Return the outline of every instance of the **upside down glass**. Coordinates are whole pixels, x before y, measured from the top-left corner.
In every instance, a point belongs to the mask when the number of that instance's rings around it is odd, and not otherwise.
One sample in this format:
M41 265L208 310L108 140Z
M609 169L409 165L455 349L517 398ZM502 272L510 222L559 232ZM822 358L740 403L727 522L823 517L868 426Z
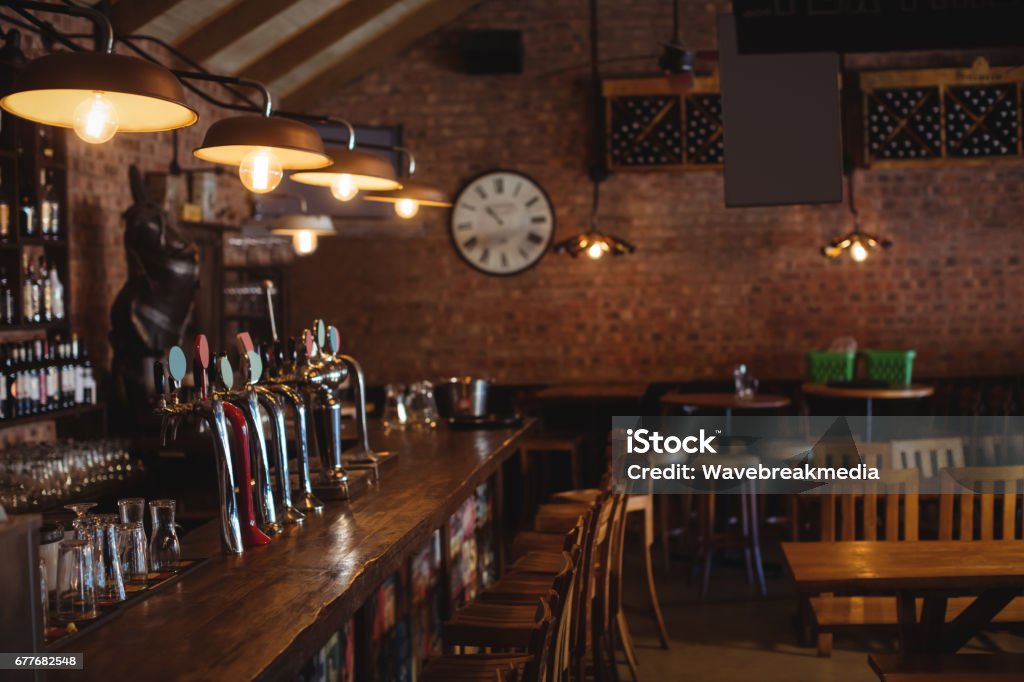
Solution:
M120 553L120 560L126 591L137 591L147 586L148 567L146 539L141 522L130 522L118 524L118 538Z
M172 500L154 500L149 502L152 525L152 530L149 548L150 570L155 571L176 570L180 557L180 544L175 528L175 518L176 502Z
M118 516L114 514L101 514L94 517L92 533L97 600L101 602L119 602L126 598L122 568L120 562L120 540Z
M57 605L57 614L59 618L66 621L86 620L97 617L95 588L93 578L93 566L92 545L88 539L70 539L60 542L58 564Z

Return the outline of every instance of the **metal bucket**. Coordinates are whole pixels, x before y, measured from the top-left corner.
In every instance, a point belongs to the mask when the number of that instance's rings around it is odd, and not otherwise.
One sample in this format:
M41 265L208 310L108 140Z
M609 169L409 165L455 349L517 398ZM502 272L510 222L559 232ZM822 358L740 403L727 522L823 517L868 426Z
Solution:
M447 418L483 417L487 415L487 396L492 380L469 377L451 377L440 380L436 388L439 410L442 417Z

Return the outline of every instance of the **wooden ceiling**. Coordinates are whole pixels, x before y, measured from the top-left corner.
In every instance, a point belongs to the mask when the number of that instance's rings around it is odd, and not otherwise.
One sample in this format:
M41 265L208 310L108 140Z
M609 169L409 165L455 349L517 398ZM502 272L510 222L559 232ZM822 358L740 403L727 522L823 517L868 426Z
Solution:
M422 37L449 22L480 0L117 0L111 4L110 15L118 33L150 35L169 42L212 71L255 79L268 85L280 108L299 110L312 109L325 95L384 63Z

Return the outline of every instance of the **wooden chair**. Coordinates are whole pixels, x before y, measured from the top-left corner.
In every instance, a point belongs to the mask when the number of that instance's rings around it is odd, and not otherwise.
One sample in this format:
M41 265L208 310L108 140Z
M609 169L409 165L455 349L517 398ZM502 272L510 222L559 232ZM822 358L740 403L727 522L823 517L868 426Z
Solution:
M976 442L977 448L975 455L975 464L983 466L1004 466L1024 462L1024 434L1013 434L1007 437L989 435L979 437Z
M866 481L856 485L864 494L853 494L848 485L834 485L821 496L821 540L826 542L863 540L876 541L915 541L919 539L918 509L919 505L919 477L917 469L883 470L879 481ZM894 597L835 596L829 592L809 599L809 606L817 631L817 647L819 656L831 656L834 631L841 628L881 624L896 623L896 603Z
M1000 540L1009 541L1021 539L1021 533L1018 529L1018 506L1022 499L1021 494L1024 489L1024 465L997 467L965 467L944 469L940 484L939 527L939 540ZM996 522L997 507L1000 521Z
M540 598L536 613L537 619L525 654L511 653L448 655L429 659L418 679L422 682L448 682L452 680L490 682L539 682L546 679L546 665L551 651L553 615L549 601L545 598Z
M582 435L571 434L543 433L528 436L520 445L519 452L523 478L528 499L524 503L524 514L530 514L537 502L537 498L534 494L534 463L537 458L561 454L566 455L569 460L572 489L581 489L583 485L583 473L581 456L584 440ZM541 463L541 479L539 486L541 490L547 491L549 464L545 458Z
M963 467L965 463L965 450L963 438L942 438L938 439L924 439L895 441L891 442L892 452L892 469L920 469L921 477L926 479L935 477L941 469L949 467Z

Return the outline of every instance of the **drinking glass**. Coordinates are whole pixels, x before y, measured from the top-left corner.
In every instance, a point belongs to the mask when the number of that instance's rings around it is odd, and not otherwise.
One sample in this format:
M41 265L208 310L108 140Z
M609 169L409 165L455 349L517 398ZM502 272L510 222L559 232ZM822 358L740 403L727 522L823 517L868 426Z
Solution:
M146 538L144 526L145 508L145 502L144 498L124 498L117 501L121 523L138 523L143 526L143 537Z
M101 602L118 602L126 599L123 574L120 561L120 550L119 523L117 514L101 514L95 516L92 525L92 534L94 557L94 565L97 599Z
M408 417L406 406L405 387L400 384L388 384L386 387L386 393L385 402L383 407L382 418L383 425L386 430L402 430L407 427Z
M91 619L97 617L95 588L93 578L93 567L92 546L87 539L68 539L60 543L58 560L57 613L62 620L71 621Z
M41 595L42 621L42 625L44 636L49 626L49 595L47 581L47 568L45 560L41 558L39 561L40 587Z
M83 525L88 511L97 505L97 503L91 502L83 502L79 503L76 503L64 505L64 508L76 513L76 517L73 521L73 526L76 530Z
M150 567L152 571L175 570L180 558L180 544L175 528L175 521L176 501L169 500L154 500L149 502L152 525L152 532L149 544L149 551Z
M146 539L141 522L120 523L117 527L121 566L126 590L135 591L146 588L148 575Z

